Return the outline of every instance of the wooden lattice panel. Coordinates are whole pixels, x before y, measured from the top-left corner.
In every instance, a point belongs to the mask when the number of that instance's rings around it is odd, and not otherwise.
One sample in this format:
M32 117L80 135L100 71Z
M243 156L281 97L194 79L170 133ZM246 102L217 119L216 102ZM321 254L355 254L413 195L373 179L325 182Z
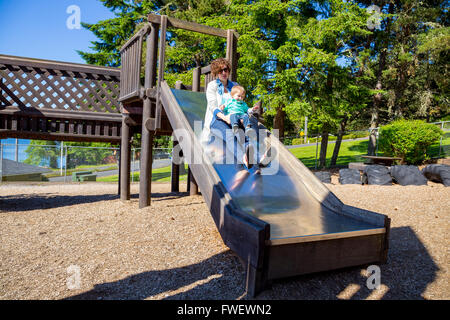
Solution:
M116 143L120 141L122 116L120 112L119 91L120 69L87 65L33 59L0 55L0 138L14 137L18 138L48 140L83 141L107 141Z
M0 104L7 106L30 107L37 108L82 111L90 111L116 113L120 113L120 105L118 101L119 93L119 72L95 72L97 68L83 67L73 64L60 65L46 61L42 64L41 60L34 61L17 59L15 61L9 57L0 56Z

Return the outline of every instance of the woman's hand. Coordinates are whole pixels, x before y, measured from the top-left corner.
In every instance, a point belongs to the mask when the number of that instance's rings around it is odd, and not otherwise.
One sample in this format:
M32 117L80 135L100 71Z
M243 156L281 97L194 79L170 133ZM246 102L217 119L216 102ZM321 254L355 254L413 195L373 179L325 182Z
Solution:
M218 112L220 113L217 113L217 118L221 119L222 120L228 124L231 125L230 115L226 115L228 116L224 115L222 112Z

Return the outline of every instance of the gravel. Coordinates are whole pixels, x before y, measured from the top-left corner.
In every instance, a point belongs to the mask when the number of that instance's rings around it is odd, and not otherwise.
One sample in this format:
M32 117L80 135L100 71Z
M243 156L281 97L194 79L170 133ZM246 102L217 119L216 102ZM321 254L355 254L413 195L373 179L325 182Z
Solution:
M224 245L201 195L189 196L185 193L170 193L170 183L152 183L152 206L142 209L138 208L138 184L132 184L130 201L120 201L117 195L117 183L60 183L4 183L0 185L0 299L224 299L248 299L245 288L246 268L239 258ZM366 265L273 281L271 288L258 295L257 299L450 299L449 258L449 242L450 188L429 181L427 186L411 186L339 185L336 173L332 177L332 183L325 185L346 204L386 214L391 218L390 247L387 264L379 266L381 271L381 284L378 289L368 289L369 272ZM181 191L187 187L181 184Z

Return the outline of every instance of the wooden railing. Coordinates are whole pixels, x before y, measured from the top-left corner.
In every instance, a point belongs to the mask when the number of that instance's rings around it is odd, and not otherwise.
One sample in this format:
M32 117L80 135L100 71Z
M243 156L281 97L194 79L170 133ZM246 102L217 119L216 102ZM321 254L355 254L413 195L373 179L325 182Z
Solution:
M121 74L120 93L119 102L129 102L138 99L142 99L143 95L141 92L141 82L140 78L142 61L142 48L143 40L150 28L147 24L143 29L139 30L134 36L123 45L120 51L121 53Z
M50 140L91 141L107 141L116 142L120 140L121 119L122 119L119 100L120 69L88 65L0 55L0 138L9 137Z
M213 80L213 75L212 77L211 69L210 65L207 66L200 69L200 75L204 75L205 76L204 81L204 86L203 90L198 90L201 91L205 91L206 93L207 86L209 82Z

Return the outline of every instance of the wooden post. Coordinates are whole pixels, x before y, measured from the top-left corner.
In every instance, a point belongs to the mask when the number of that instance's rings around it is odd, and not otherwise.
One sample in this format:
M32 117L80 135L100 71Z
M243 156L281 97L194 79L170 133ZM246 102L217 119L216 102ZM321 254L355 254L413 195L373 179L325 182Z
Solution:
M187 191L188 191L190 195L195 195L199 194L198 187L198 185L193 174L189 166L188 168L188 178Z
M179 192L179 185L180 169L180 165L176 164L172 161L171 172L171 192ZM173 153L178 143L178 142L173 134L173 145L172 156L172 160L175 158ZM182 89L182 83L179 79L175 84L175 89L179 89L178 90ZM177 157L179 156L178 154Z
M200 83L201 71L201 67L196 67L193 71L192 91L197 92L201 91L200 90ZM189 173L188 182L188 186L190 195L195 195L199 193L198 190L198 185L189 167L188 175Z
M121 198L121 165L122 153L121 155L122 149L122 143L120 143L119 145L119 149L118 166L118 193L120 200Z
M178 141L177 141L174 136L173 144L172 157L171 177L171 192L179 192L179 183L180 169L180 165L173 162L174 157L174 153L173 153L176 148L177 144L178 146Z
M233 81L237 81L237 64L238 60L237 51L237 37L234 30L228 28L227 33L227 42L226 55L226 59L230 61L231 66L230 75L230 79Z
M120 153L120 173L119 171L120 199L123 200L130 200L130 154L131 150L130 137L130 128L129 124L127 124L126 120L126 116L123 116L122 121L122 129Z
M193 74L192 87L192 91L196 92L200 92L200 87L201 71L201 67L196 67L195 69L194 67Z
M142 125L141 144L140 170L139 203L139 208L143 208L150 205L151 193L152 158L153 136L153 132L149 130L145 124L147 120L151 118L151 102L150 98L146 96L143 103ZM147 38L146 66L145 67L145 89L154 87L156 78L156 67L158 31L159 27L155 24L151 24L151 30Z
M165 55L165 44L166 36L167 20L167 16L163 15L161 17L160 37L159 42L158 76L157 91L156 106L155 121L155 125L157 129L161 128L161 121L162 105L160 99L160 88L161 84L164 79Z

